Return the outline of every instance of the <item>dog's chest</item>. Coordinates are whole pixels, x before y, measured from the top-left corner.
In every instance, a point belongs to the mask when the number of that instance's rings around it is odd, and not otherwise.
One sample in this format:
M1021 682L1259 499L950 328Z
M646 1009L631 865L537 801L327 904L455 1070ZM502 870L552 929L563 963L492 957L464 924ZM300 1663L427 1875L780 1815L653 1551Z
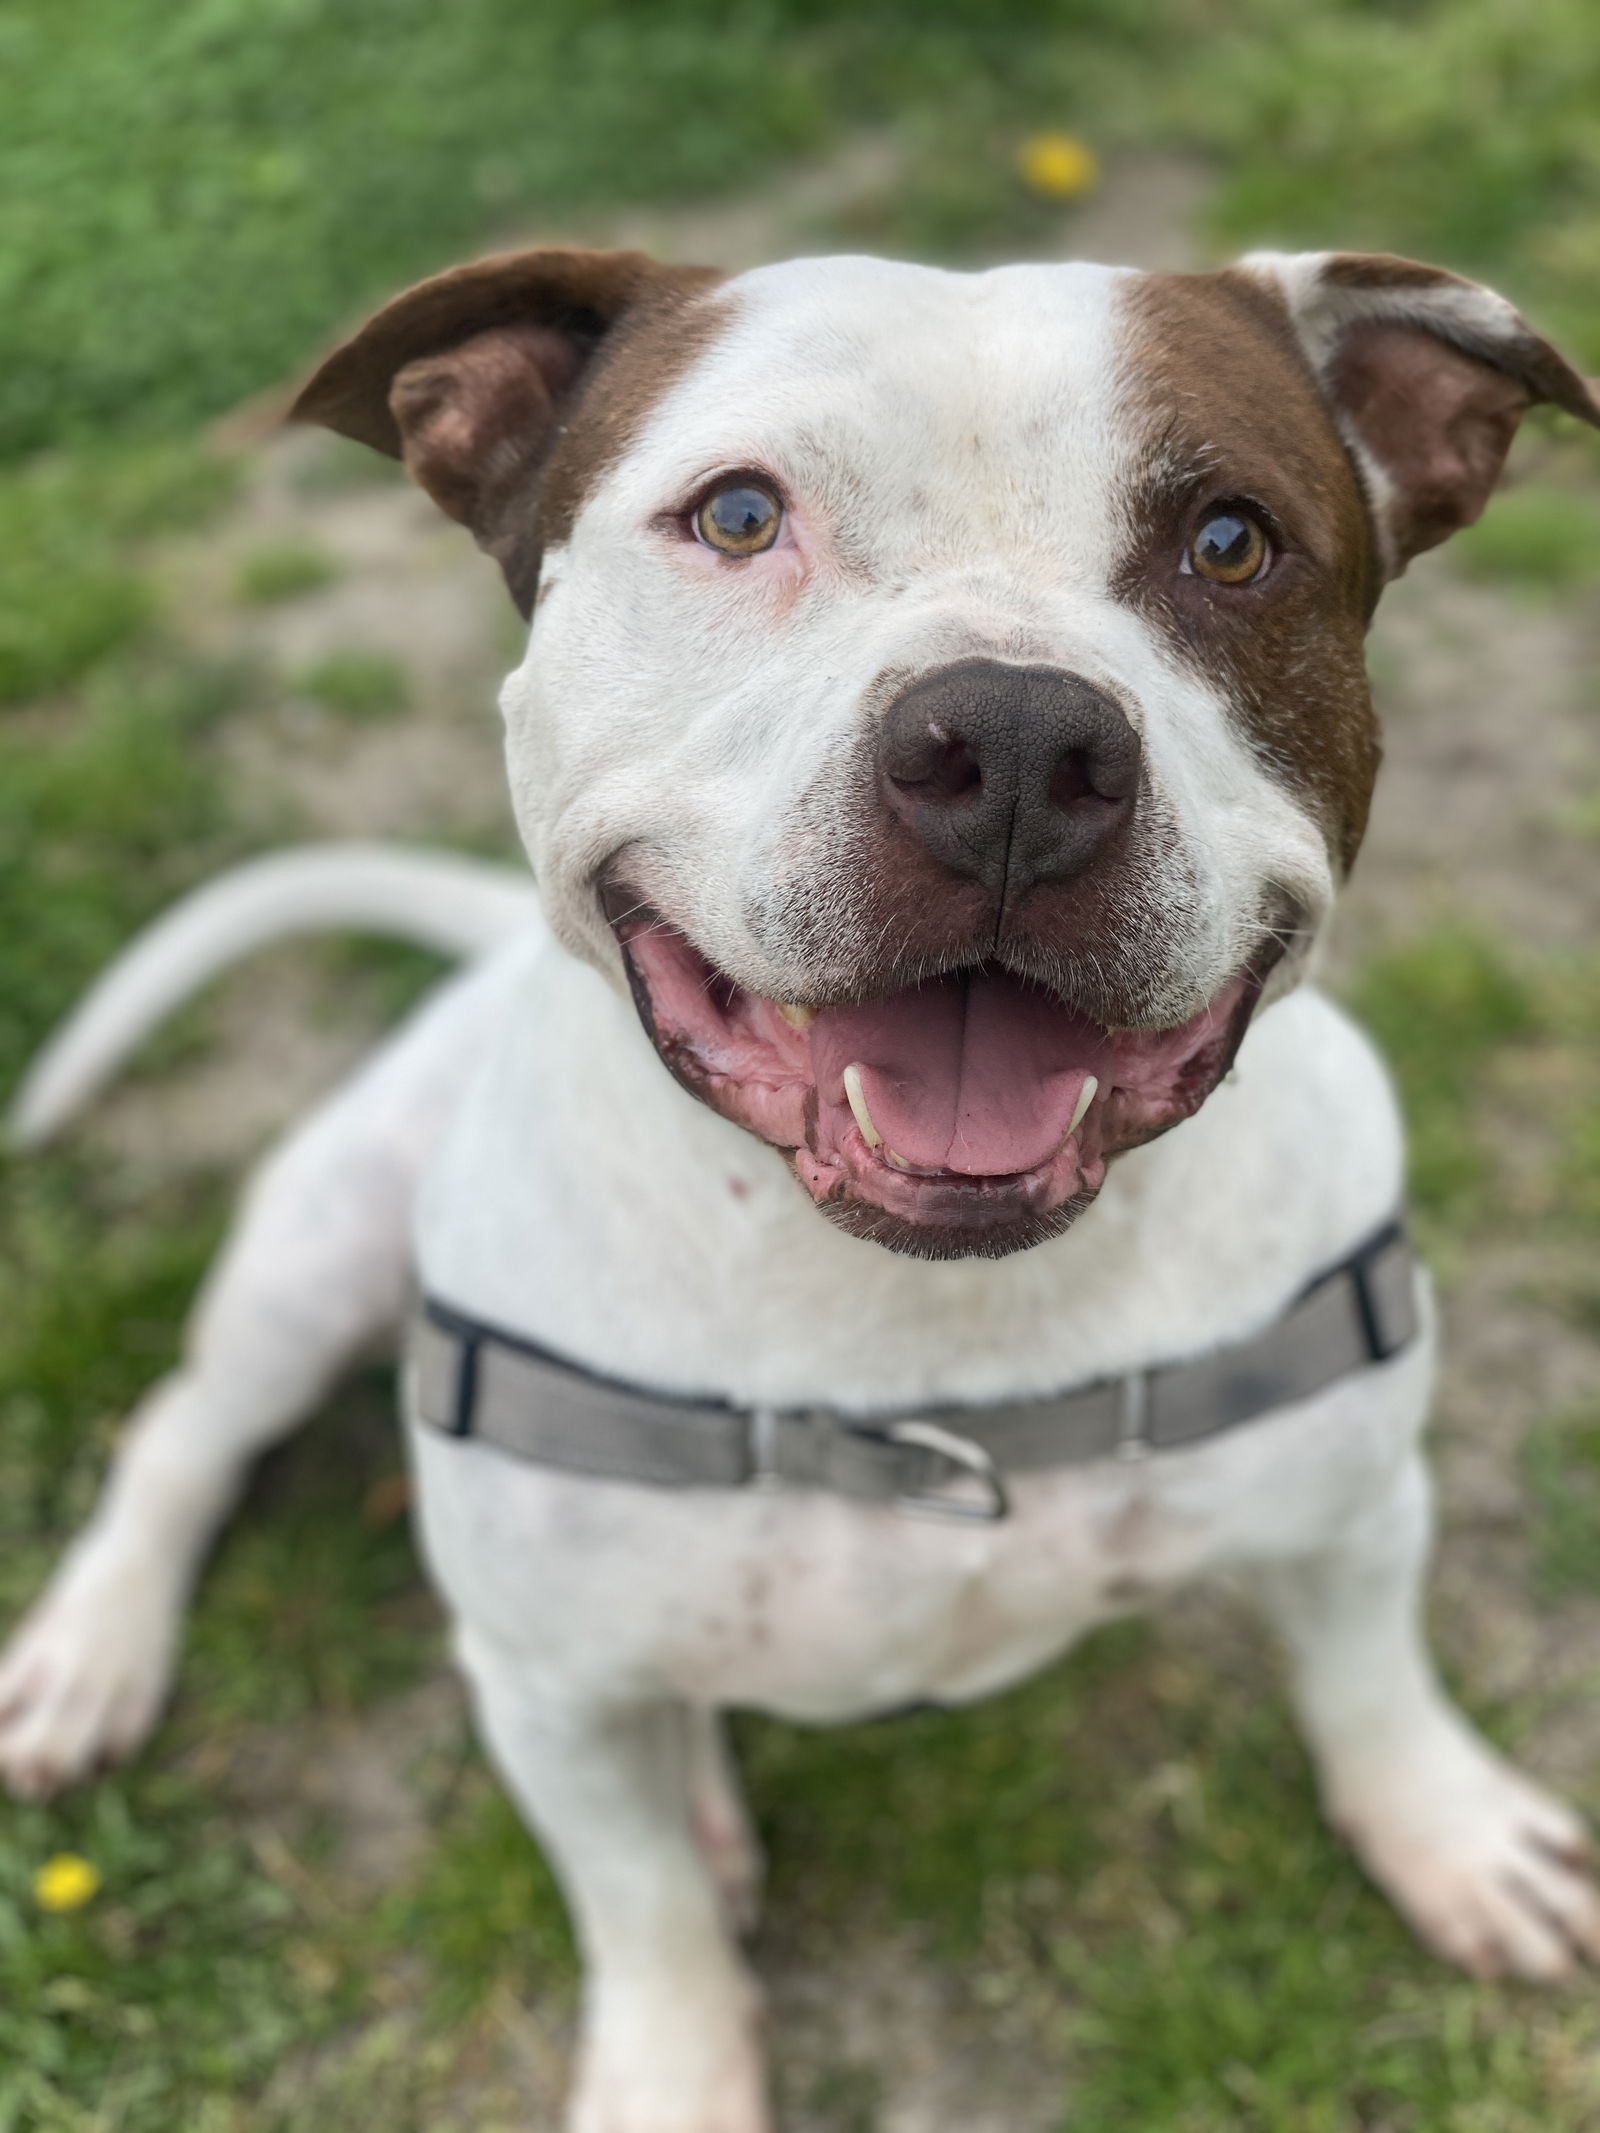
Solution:
M760 1704L803 1717L839 1717L918 1699L958 1701L981 1695L1033 1669L1094 1625L1192 1576L1209 1551L1209 1522L1185 1517L1136 1488L1077 1475L1034 1489L1007 1529L908 1524L898 1513L837 1519L815 1506L777 1526L772 1547L752 1550L735 1576L696 1598L673 1626L663 1656L680 1692L721 1702Z
M1208 1488L1174 1491L1135 1468L1073 1469L1024 1481L1007 1522L988 1526L925 1519L810 1492L771 1495L633 1489L557 1474L435 1438L425 1429L416 1433L425 1536L436 1576L461 1615L512 1647L536 1674L552 1670L568 1685L677 1695L714 1703L757 1706L805 1719L839 1719L924 1699L965 1700L1026 1674L1095 1624L1152 1598L1209 1567L1224 1534Z

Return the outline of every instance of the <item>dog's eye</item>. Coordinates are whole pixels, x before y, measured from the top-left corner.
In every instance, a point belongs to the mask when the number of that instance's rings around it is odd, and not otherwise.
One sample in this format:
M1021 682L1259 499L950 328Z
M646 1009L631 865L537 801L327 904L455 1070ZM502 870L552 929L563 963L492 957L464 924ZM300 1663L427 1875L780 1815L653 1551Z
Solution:
M1185 560L1188 568L1196 574L1218 583L1239 585L1260 577L1269 559L1269 546L1266 534L1254 518L1238 509L1221 509L1206 516L1191 538Z
M778 537L784 514L779 500L768 488L744 479L712 492L696 511L694 523L697 535L707 546L732 556L750 556L770 548Z

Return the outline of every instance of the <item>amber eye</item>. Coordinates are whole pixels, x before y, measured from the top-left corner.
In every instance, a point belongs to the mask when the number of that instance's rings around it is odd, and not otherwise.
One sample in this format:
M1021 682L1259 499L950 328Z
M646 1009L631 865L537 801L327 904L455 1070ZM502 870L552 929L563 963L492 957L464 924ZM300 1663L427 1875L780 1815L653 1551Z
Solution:
M711 493L699 507L694 521L697 534L708 546L731 556L751 556L772 547L782 526L783 510L778 498L766 487L747 480L736 481Z
M1193 573L1218 583L1241 585L1259 576L1267 563L1269 550L1266 534L1256 520L1238 509L1217 510L1202 521L1190 541L1186 559Z

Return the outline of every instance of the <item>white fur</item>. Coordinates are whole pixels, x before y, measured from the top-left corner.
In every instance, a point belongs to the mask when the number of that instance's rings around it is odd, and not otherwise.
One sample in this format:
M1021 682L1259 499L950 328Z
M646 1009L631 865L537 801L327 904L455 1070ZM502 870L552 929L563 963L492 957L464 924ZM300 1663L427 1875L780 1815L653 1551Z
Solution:
M587 883L598 860L628 845L642 886L733 976L779 999L818 982L816 931L794 932L795 900L852 928L860 856L830 830L874 675L975 650L1064 663L1112 682L1137 713L1153 777L1182 833L1170 992L1185 1011L1238 965L1268 885L1290 885L1316 919L1332 895L1321 833L1240 741L1225 704L1114 596L1108 577L1131 446L1118 401L1118 276L1102 269L1026 269L971 279L852 260L761 271L733 284L724 332L667 397L552 558L527 660L505 689L513 793L550 913L429 1004L390 1048L267 1165L200 1307L186 1363L129 1434L101 1511L0 1665L0 1771L19 1792L41 1792L136 1744L160 1708L189 1579L249 1457L300 1418L352 1350L394 1323L413 1245L429 1290L615 1375L682 1392L853 1409L1012 1397L1210 1349L1260 1328L1397 1205L1401 1136L1385 1077L1364 1040L1325 999L1301 989L1261 1013L1230 1079L1182 1129L1118 1161L1096 1206L1065 1236L1009 1259L926 1264L841 1235L799 1192L779 1155L692 1101L665 1073L627 1000ZM1417 1629L1429 1523L1419 1441L1431 1374L1431 1332L1400 1358L1191 1451L1020 1477L1007 1524L957 1529L822 1494L674 1491L580 1479L410 1427L424 1539L491 1752L567 1887L589 1971L573 2133L762 2133L768 2124L753 1987L734 1944L760 1865L714 1719L730 1703L831 1720L922 1698L970 1699L1017 1679L1129 1602L1226 1569L1256 1582L1291 1651L1298 1704L1332 1814L1427 1939L1468 1966L1553 1976L1600 1945L1600 1905L1574 1860L1575 1819L1502 1766L1443 1700ZM803 502L791 543L763 573L730 573L662 540L656 520L698 478L750 462L778 468Z

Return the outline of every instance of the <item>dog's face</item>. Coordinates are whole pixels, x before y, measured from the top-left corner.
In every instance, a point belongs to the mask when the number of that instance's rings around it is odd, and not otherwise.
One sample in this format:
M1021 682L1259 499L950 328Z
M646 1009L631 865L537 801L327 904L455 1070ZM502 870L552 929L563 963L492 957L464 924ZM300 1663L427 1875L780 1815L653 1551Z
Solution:
M1537 397L1600 421L1586 386L1498 297L1436 271L1390 260L1263 256L1220 274L1170 277L1075 265L964 275L860 259L809 261L722 280L625 255L530 253L459 270L402 297L318 372L300 411L405 456L419 480L497 556L532 625L527 658L504 690L513 799L553 925L570 949L627 980L663 1062L689 1090L790 1157L802 1187L840 1225L898 1248L936 1255L1009 1252L1061 1229L1099 1190L1109 1158L1190 1116L1222 1077L1264 988L1293 983L1360 843L1379 752L1361 644L1382 581L1483 508L1520 414Z

